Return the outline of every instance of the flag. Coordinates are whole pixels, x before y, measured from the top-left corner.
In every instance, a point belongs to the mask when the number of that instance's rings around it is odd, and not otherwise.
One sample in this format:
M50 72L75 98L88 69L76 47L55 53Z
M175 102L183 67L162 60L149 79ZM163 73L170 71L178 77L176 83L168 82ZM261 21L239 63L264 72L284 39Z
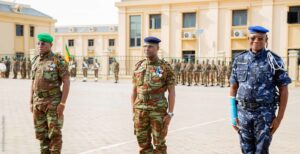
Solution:
M65 45L66 52L65 52L64 56L66 61L69 62L71 57L69 50L67 45Z

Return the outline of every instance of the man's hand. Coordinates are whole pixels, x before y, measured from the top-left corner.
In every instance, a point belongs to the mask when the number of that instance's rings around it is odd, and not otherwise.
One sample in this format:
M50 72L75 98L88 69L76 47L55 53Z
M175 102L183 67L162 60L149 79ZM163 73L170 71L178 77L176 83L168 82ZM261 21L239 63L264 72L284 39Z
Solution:
M165 138L168 132L168 127L171 120L171 117L168 115L166 115L163 120L163 128L161 134L162 132L162 138Z
M277 118L274 118L270 127L271 131L271 135L273 135L276 131L280 125L282 119L278 118L280 117L275 117Z
M58 118L61 118L63 116L63 112L65 107L63 103L62 105L61 102L57 107L57 114Z
M232 125L234 129L238 132L239 130L239 123L238 118L235 118L236 124L237 125Z

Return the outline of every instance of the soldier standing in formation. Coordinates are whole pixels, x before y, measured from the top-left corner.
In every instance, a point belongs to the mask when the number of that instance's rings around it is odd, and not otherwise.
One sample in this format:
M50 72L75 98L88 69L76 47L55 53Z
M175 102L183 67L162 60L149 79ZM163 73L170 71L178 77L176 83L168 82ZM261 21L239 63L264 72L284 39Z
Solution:
M14 76L13 79L17 79L18 73L20 70L20 64L18 59L16 58L14 58L13 61L13 72Z
M77 70L77 63L74 57L73 57L70 63L70 70L71 78L72 82L74 80L76 80Z
M192 84L193 78L193 73L194 65L191 61L189 58L188 63L186 66L185 71L187 79L188 85L189 86L193 85Z
M226 73L227 77L228 85L229 88L230 86L230 78L232 71L232 64L233 63L229 62Z
M22 58L21 63L21 78L24 79L26 78L26 58L24 58L26 57Z
M31 79L31 75L32 65L30 58L28 58L26 64L26 73L28 77L28 79Z
M175 70L177 74L176 77L176 84L179 84L180 83L181 71L180 73L181 63L179 59L178 58L176 65L176 70Z
M199 65L199 61L197 59L195 65L194 63L194 68L193 72L194 80L195 83L194 84L195 86L199 84L200 82L200 76L201 70L202 68L200 67L202 67L200 63Z
M214 63L214 60L212 60L212 62L211 67L209 73L210 71L210 77L211 81L210 79L211 85L211 86L215 86L214 85L217 75L217 67Z
M223 60L219 70L219 77L220 87L224 87L225 83L227 68L227 66L226 66L224 61Z
M181 77L181 81L182 85L185 85L186 79L186 74L185 69L186 65L186 61L183 59L181 63L180 70Z
M116 60L115 58L112 64L112 69L114 73L114 75L115 83L118 83L119 77L119 64Z
M81 81L86 82L87 81L88 73L88 63L86 59L84 58L82 65L83 76L83 80Z
M203 67L204 82L204 86L207 87L209 83L209 76L211 68L211 65L209 64L209 60L206 60L206 62L204 66Z
M133 89L131 99L134 117L134 132L137 138L140 154L166 154L167 152L166 140L165 138L168 132L169 123L174 115L173 111L175 103L175 78L174 73L170 65L166 61L159 59L157 55L159 48L158 43L161 41L157 38L153 37L149 37L145 39L144 51L146 55L146 59L142 60L137 63L134 71L133 80ZM165 92L168 91L168 98L165 97Z
M93 66L95 79L94 80L96 83L98 80L98 76L99 72L100 62L99 64L96 58Z

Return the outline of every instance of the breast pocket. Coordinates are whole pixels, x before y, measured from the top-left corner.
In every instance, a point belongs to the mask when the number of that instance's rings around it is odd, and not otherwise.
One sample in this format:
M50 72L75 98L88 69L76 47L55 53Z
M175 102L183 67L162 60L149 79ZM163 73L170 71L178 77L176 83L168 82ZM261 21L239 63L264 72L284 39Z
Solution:
M139 86L143 85L144 83L145 70L143 69L139 69L141 70L134 71L134 76L136 81L136 85Z
M53 70L55 71L51 71L47 70L48 71L43 71L43 78L47 81L54 82L52 81L57 81L58 79L58 75L57 71Z
M248 72L248 65L244 64L240 65L239 64L236 71L237 73L237 78L238 82L243 82L247 80Z

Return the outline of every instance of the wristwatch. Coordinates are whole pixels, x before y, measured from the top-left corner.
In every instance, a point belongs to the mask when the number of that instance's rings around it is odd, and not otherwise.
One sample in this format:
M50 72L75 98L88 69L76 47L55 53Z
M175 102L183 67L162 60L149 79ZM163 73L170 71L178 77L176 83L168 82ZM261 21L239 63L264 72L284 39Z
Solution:
M174 114L175 113L171 112L166 113L172 118L174 115Z

